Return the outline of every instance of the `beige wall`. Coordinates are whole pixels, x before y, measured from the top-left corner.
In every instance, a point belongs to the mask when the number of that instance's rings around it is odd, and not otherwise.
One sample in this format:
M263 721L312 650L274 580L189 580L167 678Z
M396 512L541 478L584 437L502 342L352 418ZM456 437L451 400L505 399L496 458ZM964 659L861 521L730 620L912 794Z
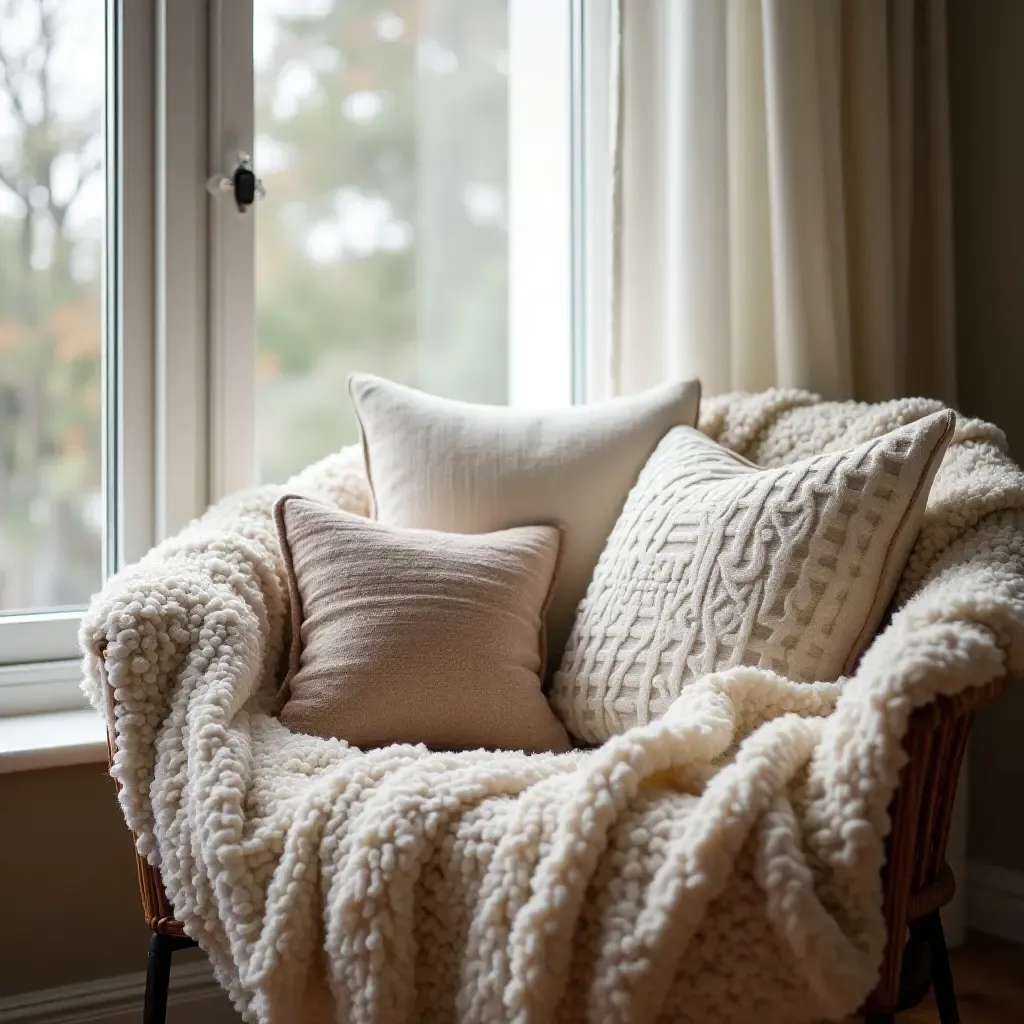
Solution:
M960 390L962 410L994 421L1006 430L1016 459L1024 461L1024 0L952 0L949 6L950 76ZM979 717L971 749L970 859L1024 871L1024 813L1020 797L1024 790L1024 684Z
M145 969L148 929L144 923L137 887L132 843L104 765L94 765L0 775L0 996Z

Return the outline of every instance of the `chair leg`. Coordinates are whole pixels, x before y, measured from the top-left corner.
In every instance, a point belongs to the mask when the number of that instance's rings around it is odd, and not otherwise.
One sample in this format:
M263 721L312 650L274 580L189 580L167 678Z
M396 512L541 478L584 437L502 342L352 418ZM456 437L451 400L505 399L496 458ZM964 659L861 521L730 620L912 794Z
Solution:
M143 1015L143 1024L165 1024L170 976L172 953L179 949L190 948L197 945L194 940L161 934L154 932L150 939L147 958L147 971Z
M928 946L934 996L939 1015L940 1024L959 1024L960 1018L946 940L939 912L935 911L916 922L914 926Z
M147 958L147 970L143 1017L143 1024L165 1024L167 1001L170 976L172 950L165 936L155 932L150 939Z

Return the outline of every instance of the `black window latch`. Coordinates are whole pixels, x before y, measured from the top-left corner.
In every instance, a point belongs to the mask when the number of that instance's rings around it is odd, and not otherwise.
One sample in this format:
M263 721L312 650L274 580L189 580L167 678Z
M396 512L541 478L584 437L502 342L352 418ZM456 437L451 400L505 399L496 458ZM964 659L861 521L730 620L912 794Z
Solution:
M245 153L238 153L235 167L231 174L216 174L207 180L207 190L215 196L230 191L233 195L238 211L244 214L258 200L265 196L266 190L262 182L255 174L250 156Z

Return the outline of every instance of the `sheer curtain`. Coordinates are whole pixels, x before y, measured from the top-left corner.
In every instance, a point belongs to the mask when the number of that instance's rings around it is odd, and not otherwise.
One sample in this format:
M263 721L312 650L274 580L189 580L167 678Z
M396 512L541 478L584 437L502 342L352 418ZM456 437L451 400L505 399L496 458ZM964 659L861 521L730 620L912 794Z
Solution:
M955 399L955 355L944 0L619 0L613 61L615 230L608 390L627 393L668 377L699 375L706 393L777 386L807 387L828 397L876 400L912 393Z

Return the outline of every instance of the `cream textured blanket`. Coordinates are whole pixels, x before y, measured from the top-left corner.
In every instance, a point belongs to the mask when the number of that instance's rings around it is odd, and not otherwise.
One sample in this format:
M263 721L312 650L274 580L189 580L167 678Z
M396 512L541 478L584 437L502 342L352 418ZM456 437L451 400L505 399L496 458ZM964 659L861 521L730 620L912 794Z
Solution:
M362 752L343 743L290 734L270 715L288 627L287 597L270 510L279 488L263 488L222 503L107 584L84 620L87 692L98 709L107 706L94 653L102 649L115 703L116 759L122 807L142 851L161 871L176 914L209 955L219 977L248 1021L296 1021L313 966L324 964L340 1022L776 1021L791 1024L850 1013L873 987L884 944L879 878L889 803L904 759L900 744L912 708L1024 666L1024 474L1007 458L999 430L962 419L932 491L925 522L899 591L899 609L848 680L803 685L748 667L706 677L685 691L662 720L615 738L597 751L535 756L481 752L446 755L407 745ZM774 465L859 442L937 408L921 399L875 406L821 403L804 392L776 392L708 400L700 425L709 434L758 463ZM287 487L365 514L367 493L357 454L349 450L311 467Z

